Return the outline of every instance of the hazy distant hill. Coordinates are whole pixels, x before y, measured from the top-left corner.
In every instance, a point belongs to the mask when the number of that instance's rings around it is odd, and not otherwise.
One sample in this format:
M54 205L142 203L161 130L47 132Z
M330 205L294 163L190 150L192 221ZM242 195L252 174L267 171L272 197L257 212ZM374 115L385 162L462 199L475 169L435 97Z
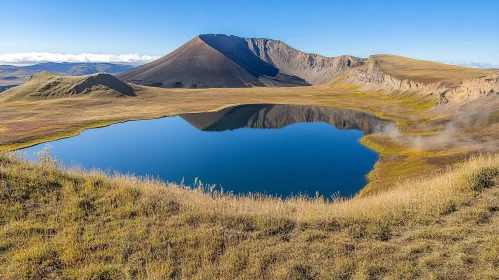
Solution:
M131 69L135 66L109 63L55 63L49 62L47 63L42 63L28 66L24 66L0 65L0 92L1 92L12 86L19 85L29 80L31 76L39 72L48 72L60 75L76 76L87 75L102 72L113 74L117 74Z
M117 74L134 68L134 66L128 65L108 63L59 63L47 62L23 67L26 69L39 72L43 71L61 75L70 75L72 76L87 75L100 72L105 72L111 74Z
M0 92L2 92L8 89L17 86L15 85L9 85L7 86L0 86Z

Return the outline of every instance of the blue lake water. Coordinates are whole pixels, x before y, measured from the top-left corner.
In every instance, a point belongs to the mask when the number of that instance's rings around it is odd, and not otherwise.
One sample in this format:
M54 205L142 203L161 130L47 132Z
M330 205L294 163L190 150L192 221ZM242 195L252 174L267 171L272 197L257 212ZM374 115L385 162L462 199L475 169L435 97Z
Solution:
M125 173L158 177L165 181L191 183L197 178L206 184L213 184L238 194L254 192L283 196L306 194L314 196L316 192L327 197L338 193L342 196L351 196L360 190L366 183L365 175L372 169L377 159L377 154L357 142L364 134L383 129L384 122L369 114L349 110L310 106L270 105L243 105L211 113L193 114L150 120L128 122L85 131L77 136L48 143L51 147L52 155L59 157L64 164L74 163L89 168L110 169ZM48 144L41 144L23 150L31 156Z

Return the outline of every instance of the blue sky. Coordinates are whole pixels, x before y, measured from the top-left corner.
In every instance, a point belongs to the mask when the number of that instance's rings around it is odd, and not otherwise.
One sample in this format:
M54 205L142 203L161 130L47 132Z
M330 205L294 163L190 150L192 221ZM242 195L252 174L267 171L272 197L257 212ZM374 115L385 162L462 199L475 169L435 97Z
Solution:
M113 1L22 1L0 0L0 17L1 35L0 54L39 52L63 54L75 54L84 53L117 55L135 53L143 55L160 56L168 53L197 35L205 33L221 33L249 37L263 37L281 40L299 50L330 56L349 54L362 57L378 53L391 53L416 58L440 61L455 60L466 60L499 64L499 1L297 1Z

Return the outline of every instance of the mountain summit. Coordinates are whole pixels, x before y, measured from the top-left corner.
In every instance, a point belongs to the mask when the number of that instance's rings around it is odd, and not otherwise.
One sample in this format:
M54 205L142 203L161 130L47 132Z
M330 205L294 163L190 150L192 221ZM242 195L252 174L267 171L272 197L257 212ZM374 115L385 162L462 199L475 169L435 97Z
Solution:
M169 54L157 60L119 75L122 80L143 85L162 87L184 87L191 88L222 87L280 86L299 86L324 84L351 67L362 65L366 60L350 56L344 56L329 58L314 54L309 54L298 51L280 41L268 39L254 38L244 38L226 35L201 35L196 37Z
M360 58L347 55L335 57L325 57L320 55L301 52L277 40L258 38L244 38L226 35L199 35L169 54L155 61L116 76L125 81L141 85L171 88L216 88L225 87L229 88L263 86L281 86L332 85L353 85L366 92L382 90L386 93L397 92L415 92L421 95L430 95L439 98L438 104L444 104L452 100L461 101L474 99L481 95L499 92L499 75L492 70L471 68L413 59L387 54L373 55L368 58Z

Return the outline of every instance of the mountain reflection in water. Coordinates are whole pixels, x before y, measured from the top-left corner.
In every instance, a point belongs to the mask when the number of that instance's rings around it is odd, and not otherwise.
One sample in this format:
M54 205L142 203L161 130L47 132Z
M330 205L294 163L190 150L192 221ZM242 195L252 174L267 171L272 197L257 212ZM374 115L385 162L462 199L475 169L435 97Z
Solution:
M151 176L165 181L191 184L199 179L206 184L216 184L217 188L237 194L260 193L285 197L300 194L319 194L329 198L332 194L351 197L367 183L365 176L373 168L378 156L375 152L361 145L358 141L363 135L383 130L388 123L377 118L373 115L352 110L315 106L275 105L245 105L225 109L217 112L183 115L158 119L121 123L98 129L87 130L76 136L51 142L52 154L66 164L76 163L87 169L115 170L124 173L130 173L140 176ZM29 156L45 148L46 143L23 149Z
M197 128L204 131L219 131L232 130L240 128L251 128L274 129L281 128L295 123L312 122L321 122L330 124L339 129L344 130L354 129L362 131L365 134L369 134L383 131L388 122L382 120L371 114L353 110L329 107L300 105L281 105L258 104L254 105L242 105L228 108L215 112L188 114L179 115L185 120L192 125Z

